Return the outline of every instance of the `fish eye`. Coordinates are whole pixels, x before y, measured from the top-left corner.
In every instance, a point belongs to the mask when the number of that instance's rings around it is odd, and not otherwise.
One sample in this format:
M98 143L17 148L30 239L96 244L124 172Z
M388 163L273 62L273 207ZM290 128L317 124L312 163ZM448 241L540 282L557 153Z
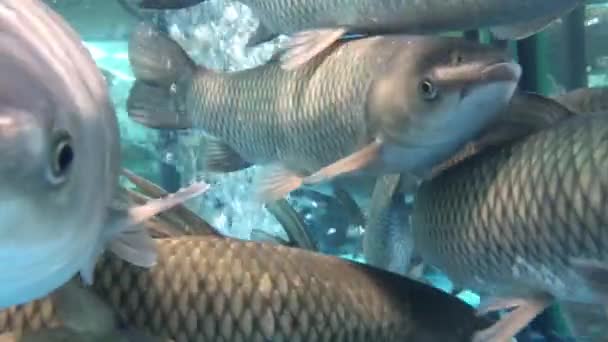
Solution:
M431 80L427 79L423 79L419 84L419 90L424 99L428 101L431 101L437 98L438 93L437 89Z
M51 182L56 185L63 183L66 179L74 158L74 150L73 152L71 137L67 132L62 131L57 133L53 140L52 149L52 157L50 167L49 178Z

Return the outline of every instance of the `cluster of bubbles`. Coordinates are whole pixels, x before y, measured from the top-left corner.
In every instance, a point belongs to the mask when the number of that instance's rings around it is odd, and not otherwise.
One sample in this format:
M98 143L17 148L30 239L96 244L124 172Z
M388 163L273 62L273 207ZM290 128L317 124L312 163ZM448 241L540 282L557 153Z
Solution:
M219 0L206 2L191 8L174 11L168 11L164 13L168 31L172 38L180 44L197 63L211 69L228 72L251 68L265 63L276 51L281 39L250 48L246 47L247 41L258 25L249 8L237 2ZM286 238L285 234L277 221L253 195L253 181L264 168L254 167L241 171L225 174L217 174L201 171L200 163L201 157L199 152L204 139L198 131L180 132L179 143L171 147L172 151L167 151L176 162L178 170L182 176L185 185L194 178L202 178L212 184L212 188L204 196L200 197L197 210L200 214L223 233L229 236L246 239L250 238L252 229L263 230L269 234Z

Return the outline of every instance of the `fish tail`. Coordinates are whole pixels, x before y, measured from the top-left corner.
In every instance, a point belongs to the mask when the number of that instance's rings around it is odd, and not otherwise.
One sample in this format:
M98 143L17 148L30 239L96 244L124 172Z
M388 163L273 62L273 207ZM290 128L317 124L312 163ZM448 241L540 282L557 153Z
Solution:
M195 63L181 47L167 35L159 31L148 24L143 23L136 28L129 42L129 59L136 81L131 89L127 103L127 110L131 119L146 126L154 128L184 129L192 127L191 117L183 104L191 78L197 67Z

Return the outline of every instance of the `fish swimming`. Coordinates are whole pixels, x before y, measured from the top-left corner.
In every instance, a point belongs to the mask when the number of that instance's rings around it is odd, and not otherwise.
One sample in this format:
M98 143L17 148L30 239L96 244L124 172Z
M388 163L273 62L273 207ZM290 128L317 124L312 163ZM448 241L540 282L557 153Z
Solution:
M117 121L103 77L78 36L59 15L38 0L2 0L0 4L0 157L0 281L0 308L22 303L44 296L79 272L90 284L96 258L106 246L123 258L138 265L148 267L154 265L156 252L149 235L136 224L155 214L204 191L207 184L198 183L174 196L130 208L112 208L111 203L119 178L119 135Z
M366 260L371 265L400 274L411 274L412 266L410 262L414 253L413 240L409 218L411 211L411 204L405 202L405 196L414 194L419 183L416 179L409 178L404 174L390 174L377 177L362 177L346 179L339 183L333 182L335 186L341 187L347 191L368 210L367 220L363 240L363 248ZM437 173L459 163L463 160L491 146L498 146L534 133L576 115L554 100L537 94L525 92L517 92L512 98L509 106L502 111L494 122L485 128L479 136L472 140L460 151L433 168L433 173ZM371 179L376 184L369 184Z
M492 120L509 102L521 74L521 67L511 59L505 50L457 38L421 36L380 36L343 42L304 67L292 72L281 69L277 60L252 69L229 73L221 73L196 66L179 46L165 35L143 23L134 32L129 45L130 62L137 80L129 96L127 107L131 119L150 127L178 129L196 127L210 137L202 152L207 170L226 172L242 169L254 164L270 167L257 184L259 191L267 201L277 199L304 184L315 184L343 175L362 173L418 172L451 154Z
M433 34L451 31L462 31L483 28L489 28L498 39L523 39L541 30L552 22L582 4L584 0L427 0L356 0L345 2L337 0L239 0L248 7L261 22L249 42L250 46L269 40L281 34L291 35L287 53L282 56L284 69L293 69L301 66L348 34ZM173 8L188 7L206 0L193 1L173 0L143 0L139 5L144 8Z
M399 274L406 275L410 270L410 262L413 252L413 242L409 220L411 209L411 204L406 203L405 194L400 190L401 174L379 176L373 191L363 241L363 250L366 262L373 266Z
M484 151L444 171L431 180L422 183L415 197L412 223L415 248L425 262L440 268L459 286L481 292L483 301L479 313L515 308L493 327L477 335L475 341L502 341L513 336L555 300L588 304L608 304L608 212L606 206L608 195L608 115L603 113L576 116L509 145Z
M604 113L608 111L608 87L594 87L592 88L579 88L558 96L553 97L555 100L571 110L575 112L588 114L591 113Z
M101 259L96 270L97 279L92 288L99 298L110 305L123 327L167 340L188 341L202 340L215 341L271 341L282 340L317 341L321 340L404 341L469 341L475 331L489 326L491 322L475 316L474 309L460 300L430 286L364 265L329 256L270 243L262 243L210 236L190 236L157 240L159 255L157 265L148 270L133 266L111 255ZM0 312L0 333L52 327L58 323L51 298ZM436 314L436 309L441 309L441 315Z

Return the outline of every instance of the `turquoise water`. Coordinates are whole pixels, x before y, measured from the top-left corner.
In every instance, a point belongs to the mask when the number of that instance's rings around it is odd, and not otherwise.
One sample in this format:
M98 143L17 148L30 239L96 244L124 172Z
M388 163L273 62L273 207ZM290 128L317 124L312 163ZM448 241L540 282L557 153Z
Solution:
M137 173L158 183L163 183L159 161L166 162L177 170L183 184L202 171L196 168L197 150L197 137L187 133L180 134L177 145L159 147L159 136L158 132L135 124L128 119L124 104L134 78L129 66L126 40L109 41L91 40L86 43L99 66L112 77L111 93L116 105L120 121L123 144L123 164ZM181 43L198 62L219 70L239 70L261 64L270 54L272 45L256 50L243 49L243 44L255 22L246 8L236 3L221 2L217 4L203 4L202 8L172 12L166 12L167 25L172 36ZM271 234L286 237L279 224L264 208L243 199L250 190L248 180L258 171L249 170L240 175L218 177L216 181L223 188L213 195L213 200L208 197L187 204L228 236L249 239L252 228L263 227ZM587 60L585 81L589 87L608 86L608 47L597 39L598 34L605 31L608 38L608 11L606 5L600 4L588 7L584 24L586 32ZM555 62L551 56L560 52L549 43L563 38L563 24L551 27L538 36L537 50L540 72L546 72L539 76L539 90L547 95L556 95L566 91L570 87L563 71L569 67L563 63ZM366 261L358 247L345 245L324 251L344 258L362 262ZM448 292L454 288L449 279L439 273L428 274L427 280L437 287ZM458 293L459 297L473 306L480 305L480 296L466 289ZM206 201L221 201L224 205L221 211L215 210ZM297 199L292 201L297 208ZM322 227L324 222L316 222ZM323 234L316 237L323 239Z
M114 2L101 4L89 1L66 3L50 1L79 32L99 68L104 72L119 121L123 167L171 191L189 184L195 179L203 178L213 186L207 194L187 202L186 206L226 236L245 240L265 240L276 238L286 242L290 237L290 232L275 215L253 197L253 180L263 169L257 166L241 171L228 174L209 173L201 168L200 144L205 138L199 133L189 130L166 132L144 127L129 119L126 108L127 98L135 80L129 61L127 37L138 20ZM555 96L578 87L608 87L608 3L588 6L582 17L573 16L565 19L516 47L520 63L524 64L524 73L536 75L526 85L530 90L549 96ZM251 68L266 63L286 37L280 37L267 44L253 48L244 47L257 22L250 10L238 3L227 1L212 1L191 9L155 13L139 13L146 18L162 18L163 27L190 55L195 61L215 70L227 72ZM290 194L288 201L320 252L363 263L365 259L362 246L365 224L334 196L315 194L304 190ZM522 334L518 341L563 341L553 335L539 332L538 325L546 325L550 331L561 331L562 320L558 309L553 309L530 328L538 338ZM455 290L451 281L440 271L430 268L423 273L422 280L450 294ZM479 295L466 288L455 295L476 308L482 302ZM584 42L583 58L578 58L567 48L578 42ZM358 208L362 217L366 218L367 208ZM482 31L479 36L482 41L488 37L487 31ZM575 69L585 73L576 75ZM605 326L608 333L608 319Z

